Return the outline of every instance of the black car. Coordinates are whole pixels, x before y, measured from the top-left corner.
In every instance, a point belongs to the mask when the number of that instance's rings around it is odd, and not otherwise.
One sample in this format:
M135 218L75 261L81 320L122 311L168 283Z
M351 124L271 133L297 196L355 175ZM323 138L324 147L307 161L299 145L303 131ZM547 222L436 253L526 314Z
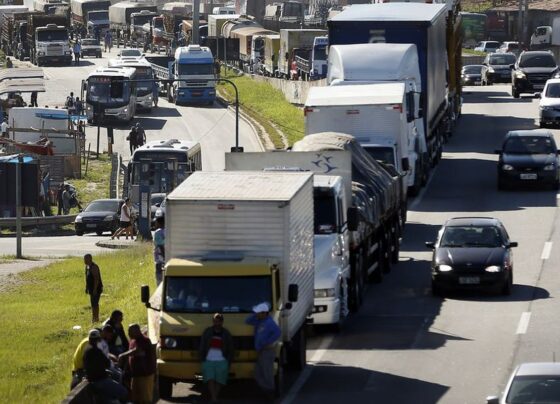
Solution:
M558 71L558 67L556 62L552 53L547 51L527 51L521 53L515 64L512 67L511 79L512 81L512 96L518 99L521 93L533 93L542 91L547 80L553 77Z
M432 279L432 293L438 297L451 288L462 288L466 289L481 288L491 288L505 295L511 294L513 283L513 260L511 249L518 244L510 241L507 231L499 219L492 218L465 217L449 219L438 232L438 239L434 242L425 242L426 246L434 250L431 269Z
M121 199L100 199L92 202L87 206L85 210L81 212L76 216L75 223L75 229L76 235L80 236L86 233L90 233L94 232L98 235L101 235L105 232L110 232L112 233L118 228L119 224L120 208L123 202Z
M507 83L511 83L511 67L516 61L516 56L512 53L493 53L487 55L482 65L481 77L482 85L489 85L502 82Z
M502 149L496 150L499 155L497 183L498 189L504 189L515 184L531 185L536 184L542 184L557 190L560 182L558 151L552 134L549 130L537 129L535 130L521 130L508 132L503 143Z
M467 65L462 67L461 74L461 80L463 85L476 85L481 83L481 75L482 65Z

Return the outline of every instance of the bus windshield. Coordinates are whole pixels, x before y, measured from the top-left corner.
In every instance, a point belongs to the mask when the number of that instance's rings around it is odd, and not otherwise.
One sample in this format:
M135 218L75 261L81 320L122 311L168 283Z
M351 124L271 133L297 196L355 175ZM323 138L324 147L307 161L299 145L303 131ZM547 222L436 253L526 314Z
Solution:
M153 174L150 180L150 188L152 193L166 193L170 192L188 176L191 172L191 165L187 160L187 153L178 151L177 153L171 152L144 151L140 151L133 154L131 184L136 185L140 183L140 161L150 160L153 164ZM175 161L177 162L175 171Z
M93 11L88 14L88 18L91 22L92 21L109 20L108 12L106 11Z
M124 81L127 78L121 77L105 77L99 76L97 77L90 77L88 80L87 95L87 99L94 102L98 102L108 104L116 103L117 104L127 103L130 98L130 84Z

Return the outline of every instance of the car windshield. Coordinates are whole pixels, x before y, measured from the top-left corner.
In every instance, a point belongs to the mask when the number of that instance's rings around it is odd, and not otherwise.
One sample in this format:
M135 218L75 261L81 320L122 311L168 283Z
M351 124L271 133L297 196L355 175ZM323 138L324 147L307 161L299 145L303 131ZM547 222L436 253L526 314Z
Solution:
M550 404L559 402L560 392L560 376L532 375L530 376L516 376L513 380L506 399L506 403L511 404Z
M555 146L551 138L546 137L524 136L522 137L512 137L507 140L504 146L504 153L513 154L549 154L557 152Z
M511 43L507 45L507 49L512 50L514 50L519 49L519 45L516 43Z
M139 50L135 49L125 49L121 51L120 55L124 57L139 57L141 56L141 52Z
M160 194L162 195L152 195L150 200L151 204L152 205L159 204L157 203L161 204L165 198L165 194Z
M545 97L554 98L560 98L560 83L550 83L549 85L548 83L545 93Z
M314 214L315 234L331 234L337 231L337 211L336 209L335 198L332 192L328 190L315 189L314 194Z
M272 297L271 276L215 277L171 277L166 277L165 294L165 309L170 312L203 313L213 313L217 312L228 313L252 313L252 307L262 302L272 303Z
M501 45L497 42L487 42L486 44L486 48L489 49L496 49Z
M120 204L120 201L95 201L91 203L86 207L85 212L100 212L104 211L113 212L117 212L119 208Z
M450 226L445 229L440 243L440 247L472 247L495 248L502 245L502 241L499 230L493 226Z
M556 67L556 62L551 54L540 54L536 55L528 54L530 55L524 54L526 55L522 55L519 64L519 66L523 68L538 67L547 67L551 68Z
M466 66L463 68L463 72L466 74L480 74L481 72L482 66L480 65L468 65L470 66Z
M83 39L82 42L82 46L87 46L98 45L98 42L94 39Z
M492 65L510 65L515 63L516 59L517 58L513 55L503 54L501 55L497 54L493 54L490 58L489 63Z

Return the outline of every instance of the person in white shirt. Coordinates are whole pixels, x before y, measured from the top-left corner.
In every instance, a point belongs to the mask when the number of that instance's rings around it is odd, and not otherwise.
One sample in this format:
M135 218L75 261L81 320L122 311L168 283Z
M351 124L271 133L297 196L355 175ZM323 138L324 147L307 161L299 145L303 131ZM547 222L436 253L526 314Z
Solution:
M4 119L0 126L2 137L8 137L8 133L9 125L7 119Z

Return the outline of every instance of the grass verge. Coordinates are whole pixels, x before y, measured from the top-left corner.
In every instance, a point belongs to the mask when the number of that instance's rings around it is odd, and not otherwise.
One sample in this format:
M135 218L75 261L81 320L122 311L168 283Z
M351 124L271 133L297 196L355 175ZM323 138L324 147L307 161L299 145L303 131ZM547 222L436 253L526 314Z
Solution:
M0 346L0 372L3 380L0 384L0 396L5 403L59 403L68 393L71 376L72 356L79 341L84 338L91 327L91 314L89 306L89 297L85 293L84 267L82 258L71 258L20 274L17 286L0 295L2 334L3 342ZM95 256L94 260L100 268L105 289L100 302L100 318L107 318L111 311L118 308L124 312L125 324L133 322L146 324L146 308L140 303L139 286L148 283L153 289L155 282L150 245L142 245L133 249ZM72 330L75 325L81 326L81 330Z
M221 76L234 82L238 89L239 93L240 105L247 114L258 122L269 134L276 148L283 148L284 143L280 134L279 130L286 135L290 147L295 142L303 137L304 133L304 119L302 110L291 104L285 99L283 93L267 83L256 81L247 76L236 76L231 74ZM234 91L231 85L227 84L220 84L219 88L226 97L229 102L234 102Z
M463 48L462 50L462 54L465 55L482 56L486 56L486 53L481 51L477 51L473 49Z
M110 197L109 196L110 179L111 169L111 158L106 154L100 154L99 159L91 158L89 159L87 175L82 176L82 179L68 181L77 188L78 198L84 209L92 200ZM85 164L82 169L85 171Z

